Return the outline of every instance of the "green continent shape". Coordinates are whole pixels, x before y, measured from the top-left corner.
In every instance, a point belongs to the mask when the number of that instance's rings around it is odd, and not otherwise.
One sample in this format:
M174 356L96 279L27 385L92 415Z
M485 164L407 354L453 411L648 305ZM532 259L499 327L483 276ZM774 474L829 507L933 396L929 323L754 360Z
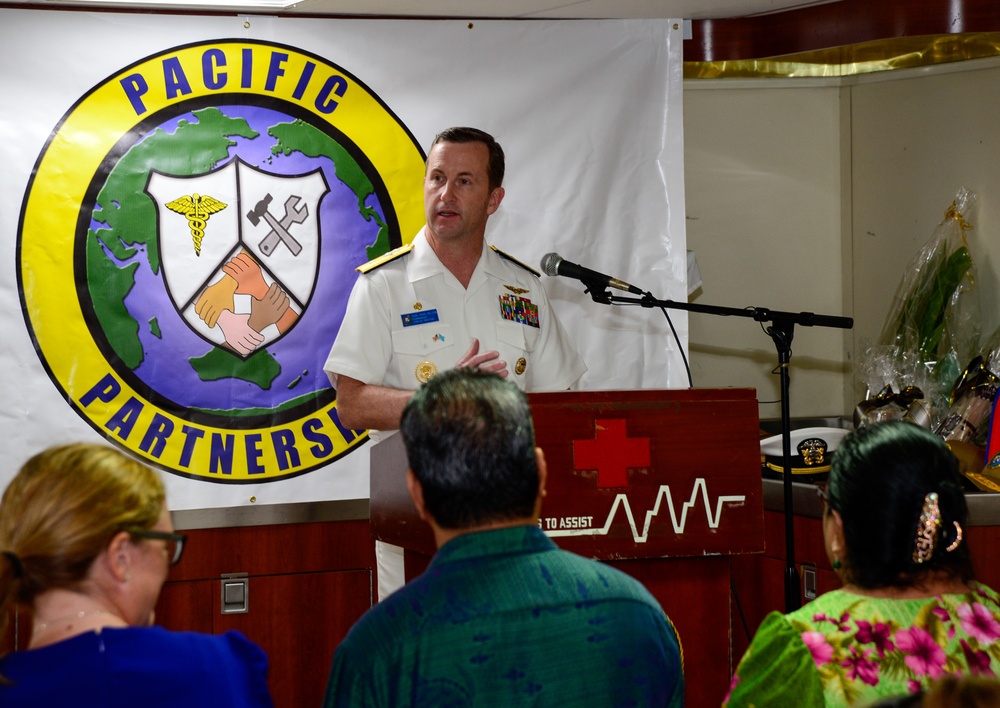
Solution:
M203 381L214 381L230 378L237 378L257 385L264 390L269 390L274 380L281 372L280 366L271 355L264 350L259 350L245 360L220 347L214 347L204 355L190 359L191 365Z
M374 187L362 168L348 151L330 136L300 119L289 123L278 124L270 128L267 132L278 141L272 148L272 153L290 155L294 150L310 157L327 157L333 161L336 174L339 180L352 190L357 199L359 212L366 221L375 221L379 227L378 234L374 243L367 247L367 256L371 259L388 252L390 248L388 229L376 210L366 206L366 200L374 193Z
M105 247L120 261L131 259L143 250L153 272L158 274L160 266L157 239L157 213L155 203L143 192L151 168L173 175L190 176L208 172L220 161L228 157L229 148L235 144L230 135L251 139L259 136L245 120L229 118L215 107L192 112L198 122L181 121L173 135L159 128L144 140L131 147L114 166L98 196L93 219L105 227L89 230L86 246L87 280L95 315L110 345L126 366L133 370L142 363L144 356L138 335L139 325L125 309L124 299L134 286L135 262L120 269L104 252Z

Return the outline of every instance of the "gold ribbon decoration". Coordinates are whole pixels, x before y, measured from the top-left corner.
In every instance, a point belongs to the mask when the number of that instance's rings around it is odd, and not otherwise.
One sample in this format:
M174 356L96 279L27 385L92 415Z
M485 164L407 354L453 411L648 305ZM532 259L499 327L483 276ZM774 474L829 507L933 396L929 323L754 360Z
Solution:
M927 416L925 409L919 405L913 405L925 398L921 388L914 386L906 386L898 393L894 392L891 384L887 384L881 391L873 397L860 402L856 407L853 415L855 428L860 428L864 418L872 411L893 404L898 406L905 412L903 417L909 419L918 424L926 427L926 422L922 420Z
M963 241L963 244L967 246L967 236L966 231L974 228L972 224L965 220L964 215L958 210L957 201L953 201L945 214L945 220L952 219L956 220L960 229Z

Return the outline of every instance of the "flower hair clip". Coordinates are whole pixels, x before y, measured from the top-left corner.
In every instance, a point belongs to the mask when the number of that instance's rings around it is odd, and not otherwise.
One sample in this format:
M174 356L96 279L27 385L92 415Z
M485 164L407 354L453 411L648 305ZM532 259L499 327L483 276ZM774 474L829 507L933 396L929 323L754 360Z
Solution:
M940 512L937 493L931 492L925 496L918 525L912 558L915 563L921 564L927 561L932 557L936 543L938 530L941 525ZM959 531L959 541L961 536Z

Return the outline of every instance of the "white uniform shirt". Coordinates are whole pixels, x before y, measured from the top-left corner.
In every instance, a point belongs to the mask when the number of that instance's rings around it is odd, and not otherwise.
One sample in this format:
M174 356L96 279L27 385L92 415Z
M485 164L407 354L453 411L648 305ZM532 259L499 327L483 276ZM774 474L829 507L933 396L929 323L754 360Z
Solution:
M554 314L538 276L528 268L504 258L484 243L483 251L467 289L440 262L421 231L414 239L411 251L359 275L350 296L344 320L324 368L336 388L336 375L342 374L366 383L408 390L415 389L434 373L452 368L477 337L480 342L480 353L496 349L507 364L508 379L527 391L552 391L569 389L583 374L587 368Z

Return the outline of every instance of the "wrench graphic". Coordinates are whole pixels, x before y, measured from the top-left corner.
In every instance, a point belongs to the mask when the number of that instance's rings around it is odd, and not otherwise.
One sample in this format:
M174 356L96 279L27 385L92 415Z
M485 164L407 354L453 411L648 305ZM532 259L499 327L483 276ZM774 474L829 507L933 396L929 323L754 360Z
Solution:
M259 248L264 255L270 256L280 241L288 247L293 256L297 256L302 250L302 246L289 232L289 227L293 224L302 224L308 217L308 205L304 204L300 207L300 197L291 194L285 202L285 214L280 221L271 214L268 208L272 200L272 195L268 194L246 215L253 225L257 226L262 218L272 229L259 244Z

